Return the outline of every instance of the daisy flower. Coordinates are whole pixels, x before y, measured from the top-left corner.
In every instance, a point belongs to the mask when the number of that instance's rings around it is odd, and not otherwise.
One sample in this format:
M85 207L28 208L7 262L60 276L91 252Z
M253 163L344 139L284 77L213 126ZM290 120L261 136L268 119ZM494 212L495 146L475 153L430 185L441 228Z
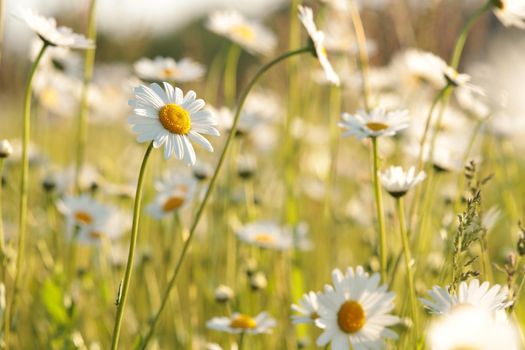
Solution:
M461 282L457 292L449 292L448 288L444 288L440 286L434 286L428 293L431 299L426 299L420 298L420 300L431 313L440 314L446 314L460 305L468 305L493 311L499 311L508 307L513 303L508 301L508 289L497 284L491 287L488 281L481 284L479 279L473 279L467 285L467 282Z
M342 121L338 123L340 127L347 130L343 133L343 137L354 136L361 140L368 137L391 136L395 135L399 131L408 127L409 123L409 117L408 112L404 110L388 112L383 108L379 107L368 113L363 110L358 110L354 116L347 113L342 114Z
M319 317L315 320L315 324L324 331L317 340L317 346L326 346L330 341L332 350L346 350L350 348L359 349L376 349L385 348L384 339L397 339L397 334L386 327L399 323L399 318L388 313L394 308L393 300L395 296L393 292L387 292L387 285L379 286L380 277L377 273L369 276L360 265L355 271L349 267L345 276L337 269L333 271L333 279L334 289L329 286L325 287L325 291L318 296L319 310Z
M283 250L290 249L293 245L293 239L291 231L279 225L275 222L267 221L257 221L246 225L236 231L237 237L242 241L263 248L277 250Z
M100 244L101 240L105 238L114 241L125 235L123 234L131 229L132 217L126 212L113 208L108 208L110 209L102 220L96 220L93 224L88 226L83 230L83 234L78 236L78 242L86 244Z
M23 9L14 15L25 22L47 45L64 47L76 49L89 49L94 48L94 43L80 34L74 33L71 28L61 26L57 27L56 19L52 18L48 18L41 16L29 9Z
M506 27L513 26L523 29L525 29L525 2L522 0L492 0L493 4L493 12L498 18Z
M432 322L428 331L427 342L430 350L438 350L471 349L485 350L502 349L517 350L521 348L517 328L509 320L497 316L483 308L478 308L470 306L466 306L452 311L451 313L439 318Z
M79 237L88 235L88 232L94 227L106 221L108 217L109 207L106 206L99 203L88 195L82 195L78 197L66 195L65 197L57 202L57 209L65 216L68 235L72 236L76 227L79 229L78 234Z
M216 11L209 16L207 23L207 28L218 35L224 36L241 46L251 53L266 55L271 54L274 50L277 44L277 40L274 34L260 23L256 21L246 19L242 14L234 10L229 10L225 11Z
M155 57L154 59L144 58L141 59L134 64L134 69L137 75L142 79L152 81L171 81L181 83L195 81L201 78L205 72L205 67L189 58L184 58L177 62L172 57Z
M194 192L195 183L192 178L182 178L173 176L163 181L158 181L155 186L158 193L153 202L146 209L154 218L159 220L174 213L182 208L190 202Z
M410 167L406 173L402 167L396 166L390 166L387 170L380 174L380 179L383 186L387 192L391 195L396 198L404 196L410 188L414 187L425 179L426 175L424 171L422 171L416 174L415 171L415 167Z
M319 307L318 300L318 294L314 292L310 292L305 294L304 294L300 300L298 305L293 304L291 308L294 311L300 314L298 315L292 315L292 320L294 324L306 324L315 323L315 321L319 316L318 311Z
M245 333L250 334L258 334L271 333L273 328L276 326L276 321L265 312L262 312L254 318L248 315L237 313L232 314L230 317L214 317L206 323L206 326L211 329L228 333L235 334Z
M315 51L315 54L325 73L327 80L336 85L340 85L340 81L339 77L333 68L328 59L326 49L324 45L325 38L325 34L321 31L318 30L313 18L313 12L311 8L302 6L298 7L299 14L299 18L303 25L307 31L310 38L313 43Z
M153 141L153 147L158 148L164 145L164 158L169 159L173 154L178 159L183 159L189 165L194 165L196 161L196 155L191 141L199 143L209 151L213 153L213 148L210 142L200 134L218 136L220 132L215 128L216 122L212 114L202 109L206 103L201 99L197 99L194 91L190 91L184 95L181 89L175 88L168 83L164 82L162 87L155 83L149 86L141 85L134 89L135 99L130 100L129 104L134 108L134 115L128 119L133 131L139 134L137 138L137 142L146 142Z

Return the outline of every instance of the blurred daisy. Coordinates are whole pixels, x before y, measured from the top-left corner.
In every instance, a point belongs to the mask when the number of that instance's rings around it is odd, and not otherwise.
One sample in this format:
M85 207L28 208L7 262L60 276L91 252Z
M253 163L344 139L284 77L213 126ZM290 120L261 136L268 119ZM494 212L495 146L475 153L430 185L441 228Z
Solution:
M236 231L237 237L241 240L249 244L252 244L262 248L278 250L283 250L290 249L293 245L293 238L290 230L279 225L275 222L269 221L257 221L246 225Z
M216 11L209 16L207 23L207 28L215 33L226 37L244 48L251 53L266 55L271 54L277 45L277 39L273 33L258 22L244 18L242 14L234 10L229 10L225 11Z
M91 40L86 38L82 35L73 32L70 28L62 26L58 27L55 18L46 18L29 9L23 9L14 15L24 21L47 45L65 47L76 49L87 49L94 48L94 44Z
M503 310L513 303L508 301L508 289L497 284L491 287L488 281L481 284L478 279L473 279L467 285L467 282L461 282L457 292L449 292L448 288L444 288L439 286L434 286L428 293L431 299L426 299L420 298L420 300L431 313L442 314L446 314L459 305L468 305L493 311Z
M153 217L159 220L176 212L189 203L193 195L194 189L194 182L192 178L178 178L173 176L164 181L165 182L160 181L156 183L156 188L158 193L153 202L146 209Z
M517 328L508 320L497 316L483 308L478 308L470 306L466 306L453 310L451 313L437 319L432 323L428 331L427 342L430 350L444 350L467 349L487 350L500 349L517 350L521 348Z
M300 314L298 315L292 315L292 320L294 324L307 324L314 323L319 316L318 311L319 307L318 300L318 294L314 292L311 292L304 294L300 300L298 305L293 304L291 308L294 311Z
M498 18L506 27L513 26L523 29L525 29L525 2L522 0L492 0L493 8L494 13Z
M169 81L181 83L195 81L201 78L205 72L205 67L189 58L184 58L177 62L172 57L155 57L154 59L144 58L141 59L134 64L134 68L136 73L141 79L151 81Z
M387 170L380 174L380 179L383 186L387 192L391 195L396 198L404 196L410 188L414 187L425 179L426 175L424 171L422 171L417 174L415 172L415 167L410 167L406 173L401 166L390 166Z
M65 216L68 235L72 236L76 228L78 228L78 237L86 236L92 228L106 221L108 217L109 207L99 203L88 195L82 195L78 197L66 195L65 197L57 202L57 209Z
M189 165L194 165L196 161L196 155L191 141L199 143L209 151L213 153L213 147L209 141L200 134L218 136L220 132L215 128L216 122L211 112L201 110L206 103L201 99L196 99L195 91L190 91L184 96L182 90L164 82L162 87L155 83L149 86L141 85L135 88L135 99L130 100L129 104L134 108L134 115L128 119L133 131L139 134L137 138L137 142L146 142L153 141L153 147L158 148L164 145L164 158L169 159L173 154L178 159L183 159Z
M369 276L360 265L355 271L349 267L345 276L337 269L333 271L333 280L334 288L328 287L318 296L319 310L319 316L315 321L316 325L324 330L317 340L317 346L326 346L330 341L332 350L346 350L350 348L359 349L379 349L385 347L384 339L397 339L397 334L386 327L399 323L399 318L388 313L394 309L393 301L395 296L393 292L387 292L387 285L379 286L380 277L377 273Z
M72 118L76 113L78 106L78 99L80 95L81 87L80 81L72 78L62 73L49 69L40 70L36 75L32 87L35 95L41 108L55 116L67 118Z
M13 147L9 141L5 139L1 140L0 141L0 158L8 158L13 152Z
M308 33L310 38L313 43L315 50L315 54L319 61L325 73L327 80L336 85L340 85L340 80L338 75L334 70L328 59L326 49L324 45L325 35L323 32L318 30L313 18L313 12L311 8L302 6L298 7L299 14L299 18Z
M360 140L370 137L389 136L393 136L399 131L408 127L409 123L409 116L407 110L387 112L384 108L379 107L368 113L363 110L359 110L354 116L347 113L343 113L341 122L339 122L339 126L345 130L342 137L354 136Z
M206 326L211 329L228 333L235 334L245 333L250 334L256 334L271 333L273 328L276 326L276 321L265 312L261 312L257 317L253 317L243 314L235 313L229 317L215 317L206 323Z
M125 232L129 231L131 228L132 218L129 213L110 207L105 216L102 220L95 220L92 225L87 226L82 235L79 235L78 240L80 243L89 244L100 244L102 239L108 239L112 241L116 240L123 236Z

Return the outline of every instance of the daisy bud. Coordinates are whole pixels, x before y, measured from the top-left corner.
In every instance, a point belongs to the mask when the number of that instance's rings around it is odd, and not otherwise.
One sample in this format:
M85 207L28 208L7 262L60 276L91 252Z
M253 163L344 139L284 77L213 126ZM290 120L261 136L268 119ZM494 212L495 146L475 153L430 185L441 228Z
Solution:
M208 164L207 163L197 162L197 163L193 168L193 175L197 181L204 181L211 177L213 171L212 167Z
M248 259L246 262L246 273L248 277L252 277L255 273L257 270L257 261L254 259Z
M9 141L4 139L5 140L0 141L0 158L8 158L13 152L13 148Z
M255 291L262 290L266 288L268 283L265 275L263 272L259 271L254 274L250 279L250 285L253 291Z
M42 184L42 186L45 191L45 192L50 193L54 191L57 185L56 180L53 176L47 176L43 179Z
M244 156L239 159L238 166L238 174L241 179L246 180L250 179L253 175L255 173L256 165L255 159L253 156L247 155L249 156Z
M517 246L517 251L520 256L525 256L525 233L521 232L520 232L518 241Z
M220 303L225 303L233 299L234 298L234 294L233 290L229 287L225 285L219 285L215 290L215 300Z

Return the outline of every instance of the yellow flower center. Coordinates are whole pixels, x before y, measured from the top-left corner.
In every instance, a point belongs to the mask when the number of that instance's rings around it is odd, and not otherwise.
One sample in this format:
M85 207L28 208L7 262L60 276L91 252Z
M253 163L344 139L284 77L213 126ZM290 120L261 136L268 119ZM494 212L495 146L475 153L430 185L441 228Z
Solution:
M388 128L388 125L378 122L370 122L366 124L366 127L371 130L377 132Z
M241 315L237 315L235 319L231 320L230 325L231 328L242 329L252 329L256 328L257 325L255 319L252 318L246 315L240 314Z
M89 234L90 238L95 239L101 239L104 235L103 233L96 231L93 231L89 232Z
M164 128L172 133L184 135L190 131L191 126L191 122L190 115L188 111L182 107L176 104L168 104L159 109L159 120Z
M275 242L275 237L269 234L265 233L260 233L256 235L255 234L254 240L259 243L271 243Z
M232 33L236 36L242 39L250 41L254 39L255 34L252 28L246 25L240 25L238 26L237 26L232 29Z
M337 321L340 329L346 333L352 334L357 332L362 329L365 323L366 318L365 313L361 305L357 302L353 300L349 300L342 304L337 314Z
M92 223L93 221L93 219L91 215L90 214L83 211L79 211L74 214L74 216L75 220L80 223L83 224L88 225Z
M173 76L177 71L177 69L175 68L166 68L162 69L162 76L166 78Z
M46 88L41 91L40 96L40 100L43 105L49 107L57 107L59 103L59 95L55 89L51 88Z
M167 199L162 208L164 212L170 212L181 207L184 203L184 198L179 196L173 196Z

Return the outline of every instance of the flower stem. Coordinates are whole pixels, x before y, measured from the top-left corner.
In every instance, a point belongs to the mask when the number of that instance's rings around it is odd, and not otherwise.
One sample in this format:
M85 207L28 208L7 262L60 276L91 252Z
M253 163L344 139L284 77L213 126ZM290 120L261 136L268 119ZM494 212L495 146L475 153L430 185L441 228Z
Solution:
M142 341L138 344L138 348L145 349L151 338L155 330L156 325L167 303L171 291L175 285L175 282L189 248L196 229L199 223L205 207L215 187L215 184L226 157L229 148L235 136L240 115L245 102L251 90L262 76L271 68L278 63L287 59L293 56L311 51L311 47L307 47L287 52L283 54L261 67L245 89L239 100L231 129L221 154L217 165L207 190L193 220L187 240L185 242L179 257L177 261L175 269L169 281L165 292L162 298L161 304L154 316L152 320L148 331Z
M386 236L384 220L384 213L382 196L379 178L379 165L378 142L376 137L372 137L373 167L372 166L374 192L376 204L378 225L379 233L379 244L380 264L380 268L381 276L383 283L387 283L387 255Z
M351 0L350 8L352 21L353 24L358 46L359 60L358 62L362 77L362 92L365 109L366 111L370 111L370 103L369 99L371 90L368 78L369 64L369 60L368 53L366 45L366 38L364 29L363 25L357 4L355 0Z
M410 307L411 305L412 318L414 326L416 339L418 339L419 321L416 294L414 283L414 277L411 259L412 260L409 240L408 237L405 219L405 214L403 198L401 197L396 199L397 212L398 216L403 249L404 258L406 266L407 272L407 280L409 289Z
M145 173L147 163L153 147L153 142L148 146L141 165L136 191L134 206L134 210L130 244L124 279L119 290L116 303L117 305L117 312L113 332L111 350L117 350L124 310L128 294L132 270L133 268L136 242L137 242L139 224L140 222L141 206Z
M85 151L87 140L88 99L88 88L93 75L93 70L95 58L95 48L91 48L86 50L85 54L84 67L83 83L80 102L78 123L77 136L77 144L75 170L75 187L76 193L80 193L80 175L85 158ZM90 3L88 13L88 23L87 38L92 40L94 43L96 36L96 0L91 0Z
M233 105L235 101L236 93L237 72L238 64L241 52L241 48L236 44L232 44L228 51L226 61L224 81L224 91L226 104L229 106Z
M29 178L28 173L29 169L28 150L30 138L30 127L32 84L35 73L45 51L49 44L44 41L38 54L31 67L28 78L25 91L24 100L22 147L22 156L21 160L22 164L21 172L19 212L19 233L17 253L15 273L11 303L6 303L5 319L7 323L6 328L7 331L4 337L7 349L9 346L9 334L11 322L11 316L14 312L16 308L16 302L20 289L20 282L22 263L24 259L25 243L26 233L28 197L28 188Z
M239 338L239 343L238 350L243 350L245 334L244 332L241 332Z

